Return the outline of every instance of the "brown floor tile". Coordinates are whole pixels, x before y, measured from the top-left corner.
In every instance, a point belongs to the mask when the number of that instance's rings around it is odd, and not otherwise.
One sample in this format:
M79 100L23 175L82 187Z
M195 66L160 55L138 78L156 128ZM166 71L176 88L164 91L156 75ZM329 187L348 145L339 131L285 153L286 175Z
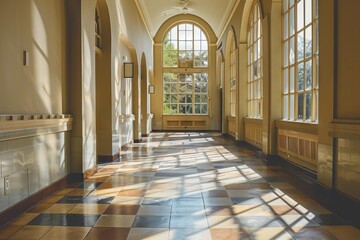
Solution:
M296 239L298 238L301 239L311 239L332 240L336 240L336 238L322 227L318 227L316 226L312 227L308 226L310 227L292 227L290 232L292 236Z
M360 229L356 228L352 226L321 226L339 240L341 240L360 239Z
M212 239L215 240L241 240L239 239L248 240L248 239L250 240L250 237L245 230L240 228L238 229L223 229L220 228L216 229L210 229Z
M140 207L140 205L124 205L110 204L109 206L104 213L105 214L126 215L136 215Z
M76 189L72 188L64 188L60 190L55 193L54 195L62 195L63 196Z
M55 203L64 197L61 195L52 195L48 197L41 202L44 203Z
M124 228L131 227L134 221L135 217L135 215L102 215L94 226L95 227L117 227Z
M202 194L204 198L220 198L229 197L227 192L224 190L211 190L207 191L203 191Z
M67 213L72 209L74 208L76 204L54 204L54 205L50 207L46 210L45 209L44 213L55 213L53 214L60 213Z
M28 223L40 214L38 213L25 213L23 214L17 218L10 222L12 223L9 224L14 225L26 225Z
M69 239L74 240L82 240L84 239L91 228L89 227L71 227L65 226L67 227L59 226L55 226L40 240L65 240Z
M103 214L108 207L110 205L106 204L78 204L68 212L70 213L68 214L99 214L99 215Z
M16 232L24 226L21 225L8 225L0 229L0 239L3 240L3 239L7 239Z
M24 226L23 228L18 231L8 239L13 240L25 240L23 239L32 240L38 240L42 238L52 227L48 226Z
M233 183L235 184L230 184L225 186L226 189L229 190L233 190L252 189L250 190L259 189L272 189L271 185L268 183Z
M93 190L91 189L84 189L78 188L80 189L75 189L71 191L64 195L69 196L86 196Z
M92 228L89 233L85 239L86 240L114 240L112 239L121 240L126 240L130 230L130 228L123 228L103 227L95 227L97 228Z
M53 205L54 204L48 203L40 203L36 205L27 211L27 213L41 213L43 212Z
M146 189L130 189L128 190L121 190L118 194L118 196L129 196L140 197L144 197L146 193Z

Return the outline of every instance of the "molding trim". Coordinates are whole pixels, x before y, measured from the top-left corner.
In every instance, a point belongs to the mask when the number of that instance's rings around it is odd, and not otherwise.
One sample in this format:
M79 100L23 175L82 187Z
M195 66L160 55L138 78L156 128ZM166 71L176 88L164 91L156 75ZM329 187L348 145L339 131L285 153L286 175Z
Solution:
M40 135L51 134L60 132L64 132L72 130L73 118L69 115L0 115L0 141L5 141L27 137L39 136Z
M296 130L296 132L300 132L307 133L315 135L318 135L318 124L316 123L300 122L292 121L276 120L275 123L276 128L279 129L292 130L293 132L295 128Z

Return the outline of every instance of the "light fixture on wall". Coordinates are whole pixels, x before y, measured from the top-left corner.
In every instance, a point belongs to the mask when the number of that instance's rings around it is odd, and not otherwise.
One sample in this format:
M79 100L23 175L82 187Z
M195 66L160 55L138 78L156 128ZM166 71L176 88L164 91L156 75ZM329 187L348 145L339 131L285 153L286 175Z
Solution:
M134 63L132 62L124 62L124 78L134 78Z

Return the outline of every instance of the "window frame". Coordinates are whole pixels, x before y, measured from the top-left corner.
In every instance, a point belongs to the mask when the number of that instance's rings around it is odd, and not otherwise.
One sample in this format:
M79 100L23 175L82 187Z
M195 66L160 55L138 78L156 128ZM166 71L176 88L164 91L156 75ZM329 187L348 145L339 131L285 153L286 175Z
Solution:
M209 41L205 31L201 27L194 23L182 22L171 27L164 36L162 44L162 49L163 89L162 93L163 95L163 115L199 115L203 116L209 114L209 86L210 88L209 79ZM169 103L165 102L168 94L165 88L166 84L165 79L166 74L177 74L176 89L176 93L172 93L177 97L177 102L173 104L172 102ZM186 63L182 64L180 58L181 51L188 51L187 49L181 50L180 41L185 41L185 47L187 47L186 43L191 41L191 48L190 46L192 64ZM180 75L184 75L183 74L192 76L192 92L182 93L180 90ZM192 97L191 107L192 111L191 113L180 113L180 106L188 103L180 103L180 95L191 95ZM202 92L197 92L195 85L196 84L195 77L197 74L206 75L206 93ZM176 63L168 65L165 62L164 56L166 51L170 52L170 56L176 56ZM165 41L176 42L174 49L166 50L164 49ZM199 58L198 61L206 64L196 64L195 51L199 52L200 57L202 53L206 54L206 58ZM170 106L170 110L172 109L172 105L176 105L176 109L175 113L166 113L165 110L166 105ZM188 25L192 25L192 33L191 40L187 40ZM185 31L185 39L180 39L179 35L181 31ZM171 38L172 31L176 31L176 41ZM196 30L200 37L199 39L195 37ZM201 91L202 90L203 82L199 81ZM206 106L206 111L202 111L202 106ZM185 30L181 30L179 26L184 26ZM198 106L200 113L196 113L196 109ZM172 59L170 59L171 63L175 63ZM198 96L199 101L195 102ZM170 33L170 38L166 38ZM198 47L195 46L197 41Z
M284 0L282 2L282 34L281 38L282 44L282 74L281 79L282 93L282 119L289 121L299 121L307 123L317 123L318 119L319 78L319 38L318 31L319 27L318 10L318 0ZM311 37L311 54L307 56L306 47L306 39ZM303 46L302 55L299 55L299 40L301 40L301 33L302 35ZM311 1L311 17L306 10L306 5ZM308 80L308 74L311 70L311 83L307 84ZM298 11L302 9L303 16L299 16ZM293 15L293 26L291 26L291 15ZM312 96L309 102L306 96ZM307 111L307 106L311 107L311 111ZM302 103L300 104L299 100L302 95ZM291 49L293 49L293 57L291 57ZM312 34L305 34L310 30ZM298 19L302 20L302 23L298 22ZM302 112L302 117L298 114ZM302 109L298 107L302 105Z
M263 115L263 35L261 18L260 5L259 1L255 1L253 5L249 16L247 32L247 55L248 53L247 68L248 73L247 80L247 118L262 119ZM255 76L255 66L257 73Z

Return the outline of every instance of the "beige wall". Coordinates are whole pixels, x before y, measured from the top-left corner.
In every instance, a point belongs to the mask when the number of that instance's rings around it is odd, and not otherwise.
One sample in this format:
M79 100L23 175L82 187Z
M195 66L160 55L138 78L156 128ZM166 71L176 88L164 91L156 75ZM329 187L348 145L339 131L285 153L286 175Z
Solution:
M0 32L1 36L0 41L0 78L1 82L0 93L0 113L62 113L64 108L63 103L63 97L64 85L66 77L65 70L65 30L64 5L63 1L57 0L52 1L40 0L19 1L6 0L1 2L0 17ZM23 66L23 52L24 50L29 52L29 66Z

